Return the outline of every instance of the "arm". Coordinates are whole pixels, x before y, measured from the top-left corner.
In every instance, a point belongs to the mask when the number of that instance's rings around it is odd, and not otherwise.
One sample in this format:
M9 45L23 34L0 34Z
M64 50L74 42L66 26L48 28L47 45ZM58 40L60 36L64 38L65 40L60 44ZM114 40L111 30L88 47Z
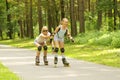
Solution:
M54 36L58 31L60 28L58 27L60 26L56 27L55 31L51 34L50 38L50 42L51 44Z
M57 27L56 28L54 32L53 35L57 33L60 28L59 26Z
M68 29L67 34L68 38L73 42L74 42L74 40L69 31Z
M47 35L41 34L41 38L47 39L50 38L50 35Z

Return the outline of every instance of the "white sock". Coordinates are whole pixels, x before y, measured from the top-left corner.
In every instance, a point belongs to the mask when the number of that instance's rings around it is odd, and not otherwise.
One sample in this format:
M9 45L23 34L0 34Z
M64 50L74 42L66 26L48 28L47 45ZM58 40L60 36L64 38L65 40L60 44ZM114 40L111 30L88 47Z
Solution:
M64 57L65 59L64 53L61 54L63 59Z

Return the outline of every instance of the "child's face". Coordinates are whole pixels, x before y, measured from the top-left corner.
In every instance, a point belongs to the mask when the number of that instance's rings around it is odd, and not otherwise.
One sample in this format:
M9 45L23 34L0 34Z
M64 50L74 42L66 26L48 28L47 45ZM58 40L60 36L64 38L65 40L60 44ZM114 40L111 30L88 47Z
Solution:
M66 27L68 26L68 20L63 20L62 23L63 26Z
M47 35L48 31L48 29L43 29L42 32L44 35Z

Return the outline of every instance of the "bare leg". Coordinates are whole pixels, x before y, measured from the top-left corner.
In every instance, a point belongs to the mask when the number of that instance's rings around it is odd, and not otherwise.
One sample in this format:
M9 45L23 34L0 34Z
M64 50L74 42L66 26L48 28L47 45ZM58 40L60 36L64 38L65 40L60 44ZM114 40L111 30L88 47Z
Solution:
M54 41L55 46L54 44L55 47L54 52L54 60L55 68L58 61L58 54L59 46L59 42L58 41Z
M47 56L47 46L45 45L43 46L44 50L44 54L43 59L45 65L48 65Z
M40 50L37 50L36 55L35 62L36 65L39 65L40 61L39 62ZM40 45L39 43L35 43L35 44L37 47L37 49L41 46Z
M60 47L62 58L65 58L64 53L64 42L60 42Z
M64 50L65 52L64 46L64 42L60 42L60 49L62 57L62 61L65 67L69 66L69 64L66 59L64 55Z

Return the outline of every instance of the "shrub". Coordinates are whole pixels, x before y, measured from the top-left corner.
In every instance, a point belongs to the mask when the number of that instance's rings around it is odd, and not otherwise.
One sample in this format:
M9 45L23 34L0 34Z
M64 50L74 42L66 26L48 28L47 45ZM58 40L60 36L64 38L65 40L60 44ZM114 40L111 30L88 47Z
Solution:
M104 35L97 37L99 38L94 38L89 40L89 43L96 45L102 45L107 46L111 44L112 39L111 35L107 34L102 34Z
M120 37L113 37L111 44L111 46L116 48L120 48Z

